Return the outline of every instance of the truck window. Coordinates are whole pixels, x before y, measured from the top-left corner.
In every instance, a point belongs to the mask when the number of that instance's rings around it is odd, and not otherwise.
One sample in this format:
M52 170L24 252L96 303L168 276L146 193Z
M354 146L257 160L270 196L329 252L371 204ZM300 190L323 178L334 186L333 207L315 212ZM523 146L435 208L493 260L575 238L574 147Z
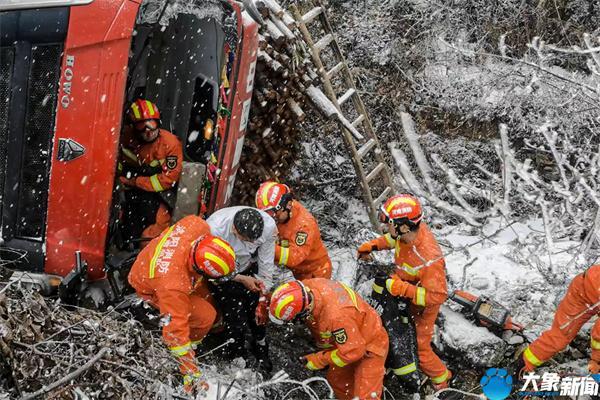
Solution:
M188 134L184 149L186 155L191 161L206 163L210 156L210 152L212 144L212 140L206 140L204 136L205 126L212 125L213 134L216 130L216 110L213 104L214 94L215 88L211 82L200 76L195 80L193 97L188 129Z

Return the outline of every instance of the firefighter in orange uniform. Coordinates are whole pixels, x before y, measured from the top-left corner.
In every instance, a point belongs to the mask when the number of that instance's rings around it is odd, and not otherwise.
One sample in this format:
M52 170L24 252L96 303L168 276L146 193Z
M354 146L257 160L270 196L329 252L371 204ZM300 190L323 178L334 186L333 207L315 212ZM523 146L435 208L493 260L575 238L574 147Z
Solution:
M422 209L418 200L411 195L403 194L391 197L384 203L380 212L381 221L388 224L388 233L373 240L362 244L358 250L358 258L368 258L371 251L395 249L396 272L386 282L387 289L392 295L406 298L411 301L411 311L415 319L419 363L422 371L431 378L435 391L448 388L448 382L452 375L445 365L434 352L431 346L435 323L441 305L447 298L447 289L444 257L438 244L432 233L422 220ZM416 365L411 368L401 369L397 374L407 374L416 370Z
M321 336L329 336L332 348L303 356L306 367L311 370L320 370L328 367L327 378L338 399L381 399L385 369L385 362L388 350L388 336L376 311L370 306L350 288L341 283L321 278L315 278L302 281L292 281L279 286L273 293L269 310L269 318L278 325L299 318L308 323L315 323L321 331Z
M517 367L518 371L532 371L566 347L574 338L583 325L595 315L600 315L600 265L594 265L584 272L576 276L572 281L565 296L558 307L551 328L542 333L542 335L527 347L520 358ZM591 333L591 358L588 364L589 373L600 374L600 319L594 323Z
M140 297L159 309L161 316L163 339L173 355L178 357L186 391L193 392L196 382L207 389L207 384L200 379L201 374L195 361L193 348L203 339L212 326L217 314L212 302L206 280L218 281L228 279L235 270L235 253L229 244L223 240L210 234L210 228L204 220L197 216L187 216L174 225L165 230L160 236L152 240L139 254L128 277L129 282Z
M181 174L183 157L182 146L178 138L168 131L160 128L160 113L156 105L147 100L138 99L130 106L127 116L129 123L124 130L124 139L121 145L121 151L120 160L118 165L121 183L127 187L124 215L124 236L127 241L143 238L154 238L169 226L172 210L174 206L177 184Z
M274 218L277 224L279 240L275 250L275 263L291 270L296 279L301 280L312 278L331 278L332 266L327 250L322 241L320 231L316 219L302 205L299 201L295 200L291 191L287 185L269 181L262 184L256 194L255 202L258 209L266 212Z

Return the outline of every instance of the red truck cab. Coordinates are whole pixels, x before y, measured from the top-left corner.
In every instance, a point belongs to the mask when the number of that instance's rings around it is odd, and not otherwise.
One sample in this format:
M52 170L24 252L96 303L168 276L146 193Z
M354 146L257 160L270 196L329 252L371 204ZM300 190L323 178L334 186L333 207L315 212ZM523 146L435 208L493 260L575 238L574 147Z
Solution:
M249 113L258 41L257 24L236 1L189 1L87 0L60 1L25 0L0 4L0 174L2 254L18 259L18 269L64 277L74 269L76 253L87 266L86 281L103 279L112 238L117 199L116 170L123 116L128 104L137 98L146 98L156 103L161 110L163 127L178 136L184 147L184 175L180 184L174 218L193 213L210 212L225 205L230 197L240 157ZM202 131L208 120L214 122L214 138L206 141Z

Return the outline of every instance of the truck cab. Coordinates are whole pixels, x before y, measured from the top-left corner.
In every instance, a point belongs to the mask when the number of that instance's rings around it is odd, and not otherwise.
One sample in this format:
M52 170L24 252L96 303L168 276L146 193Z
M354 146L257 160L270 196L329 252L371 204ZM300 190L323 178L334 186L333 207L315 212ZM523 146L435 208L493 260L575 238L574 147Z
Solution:
M224 0L196 1L80 0L63 1L22 0L5 2L0 7L0 178L1 257L13 261L13 267L37 278L47 276L64 277L85 263L85 282L105 279L107 261L111 255L118 212L117 160L125 110L136 98L145 98L157 104L162 113L161 124L181 140L184 150L184 170L179 185L172 223L186 215L208 213L225 205L230 197L239 163L249 113L258 41L257 24L238 2Z

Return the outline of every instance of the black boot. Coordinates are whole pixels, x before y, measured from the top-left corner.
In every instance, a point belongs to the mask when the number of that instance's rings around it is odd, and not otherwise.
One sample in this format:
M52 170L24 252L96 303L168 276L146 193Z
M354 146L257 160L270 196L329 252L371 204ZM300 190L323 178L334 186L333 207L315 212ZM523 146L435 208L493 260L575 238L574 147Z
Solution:
M265 338L261 340L253 340L251 344L251 352L255 357L258 363L258 370L268 373L272 372L273 368L273 365L270 359L268 345Z

